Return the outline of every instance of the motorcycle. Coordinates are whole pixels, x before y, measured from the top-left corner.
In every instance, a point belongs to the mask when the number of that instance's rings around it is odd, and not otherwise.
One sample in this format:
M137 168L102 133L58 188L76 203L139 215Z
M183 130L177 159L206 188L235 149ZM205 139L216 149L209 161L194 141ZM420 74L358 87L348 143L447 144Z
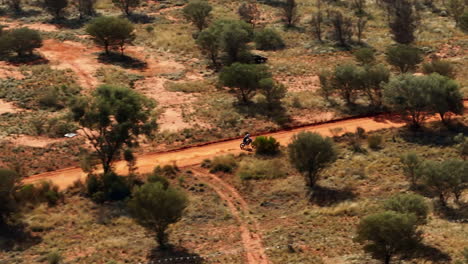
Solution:
M240 149L245 151L246 147L250 146L251 149L254 149L255 147L252 143L252 141L254 140L250 139L246 142L242 142L240 145Z

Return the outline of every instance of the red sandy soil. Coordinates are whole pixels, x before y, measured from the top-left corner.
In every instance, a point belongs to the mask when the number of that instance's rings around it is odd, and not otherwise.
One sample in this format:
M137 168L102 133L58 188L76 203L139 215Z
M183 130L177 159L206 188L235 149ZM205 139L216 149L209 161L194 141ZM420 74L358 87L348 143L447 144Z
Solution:
M225 182L215 175L208 172L208 171L200 169L195 169L195 177L201 180L210 186L226 203L235 219L238 221L246 258L248 264L266 264L270 263L264 249L261 235L259 231L259 226L257 221L253 218L247 218L250 213L249 206L235 188Z
M41 31L48 32L52 32L60 30L56 25L49 24L35 23L22 23L17 21L11 22L5 20L5 18L0 18L0 23L5 26L5 30L16 28L25 27L36 30Z
M219 155L232 154L237 154L241 152L239 148L240 139L219 142L172 151L166 152L145 154L138 157L137 164L139 173L148 173L152 171L156 165L172 164L175 163L180 167L187 167L199 164L205 159L209 159ZM342 133L355 131L357 127L361 127L368 131L373 131L386 128L400 127L406 124L400 121L390 120L382 116L369 118L359 118L310 126L289 130L265 134L268 136L273 136L283 145L287 145L290 141L293 135L303 131L310 131L319 133L325 136L332 136L330 130L340 128ZM31 183L43 180L49 180L63 189L71 185L77 180L84 180L87 174L79 168L69 168L41 174L29 177L24 180L25 183ZM120 161L115 164L116 171L123 174L127 172L127 167L125 161Z
M21 109L19 109L11 103L9 102L4 101L0 99L0 115L6 113L14 113L19 111Z
M0 61L0 79L5 79L9 78L18 79L23 79L24 77L22 73L18 71L17 67L13 66L8 63L4 61Z
M20 145L27 146L31 147L44 148L51 144L67 140L67 138L50 138L41 136L37 136L19 135L21 136L17 136L6 139L16 145Z

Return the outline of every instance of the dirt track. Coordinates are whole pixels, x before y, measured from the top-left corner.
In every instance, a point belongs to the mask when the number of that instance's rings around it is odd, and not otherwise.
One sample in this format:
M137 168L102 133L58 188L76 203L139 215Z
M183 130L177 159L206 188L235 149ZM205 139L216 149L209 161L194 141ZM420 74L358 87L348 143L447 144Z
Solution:
M176 163L180 167L185 167L199 164L205 159L212 158L219 155L240 153L239 145L240 141L238 138L237 139L219 142L172 151L159 153L151 153L142 155L138 157L137 165L139 173L146 173L151 172L156 165L160 165ZM275 137L282 145L287 145L290 141L293 135L302 131L311 131L319 133L326 136L331 136L332 134L330 130L334 129L341 128L343 132L354 132L357 127L361 127L368 131L373 131L385 128L400 127L405 123L398 121L390 120L382 116L373 117L357 118L353 119L308 126L300 128L272 133L264 134ZM30 183L45 180L49 180L63 189L69 186L79 179L83 180L87 175L79 168L68 168L61 170L34 175L24 180L24 183ZM120 173L126 173L127 170L126 163L121 161L115 164L116 171Z

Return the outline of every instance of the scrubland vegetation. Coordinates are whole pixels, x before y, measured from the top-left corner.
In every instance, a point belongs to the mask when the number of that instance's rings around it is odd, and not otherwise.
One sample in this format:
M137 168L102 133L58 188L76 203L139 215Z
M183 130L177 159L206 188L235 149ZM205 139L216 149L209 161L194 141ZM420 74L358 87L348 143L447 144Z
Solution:
M468 7L467 0L248 0L244 1L202 0L149 1L135 0L50 0L38 1L6 0L0 5L0 206L0 263L154 263L161 261L179 263L275 263L468 263L468 232L464 229L468 218L468 133L464 99L467 95ZM170 160L138 163L138 158L181 153L167 151L199 144L195 160L205 151L209 157L200 164L180 167ZM349 132L345 123L359 116L385 124L397 124L401 127L367 131L363 126ZM237 149L245 132L257 135L244 152ZM71 185L63 178L76 176L76 170L87 175ZM332 127L327 135L316 132L316 122ZM287 129L304 127L299 133ZM277 138L268 132L281 131ZM55 177L35 181L46 175Z

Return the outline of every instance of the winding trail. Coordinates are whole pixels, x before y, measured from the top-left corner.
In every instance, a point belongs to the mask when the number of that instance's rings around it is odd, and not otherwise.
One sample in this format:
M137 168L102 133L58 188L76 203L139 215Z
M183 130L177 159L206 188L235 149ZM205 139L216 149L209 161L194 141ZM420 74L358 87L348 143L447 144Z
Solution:
M237 154L241 152L239 148L240 139L235 138L217 142L203 144L198 146L191 146L181 149L162 152L145 154L138 156L137 163L138 172L143 173L148 173L152 171L156 165L176 164L180 167L187 167L199 164L204 160L212 158L216 156L228 154ZM307 131L316 132L325 136L330 136L347 132L354 132L357 127L361 127L368 131L373 131L386 128L399 127L406 125L403 121L387 118L389 116L379 115L374 117L353 118L328 122L321 124L311 125L293 129L270 133L262 134L266 136L273 136L283 145L287 145L290 141L293 135L303 131ZM78 180L84 180L87 174L78 167L75 167L34 175L24 179L24 183L31 183L43 180L51 181L63 189L71 185ZM127 172L127 166L125 161L120 161L115 163L115 171L123 174ZM336 133L332 133L331 131L340 129ZM468 106L468 102L464 103Z
M236 189L215 175L205 170L197 168L192 169L195 177L204 182L208 185L219 195L221 199L225 201L233 216L238 222L243 246L247 264L269 264L268 258L265 252L258 224L254 218L249 218L250 211L247 203L238 192Z

